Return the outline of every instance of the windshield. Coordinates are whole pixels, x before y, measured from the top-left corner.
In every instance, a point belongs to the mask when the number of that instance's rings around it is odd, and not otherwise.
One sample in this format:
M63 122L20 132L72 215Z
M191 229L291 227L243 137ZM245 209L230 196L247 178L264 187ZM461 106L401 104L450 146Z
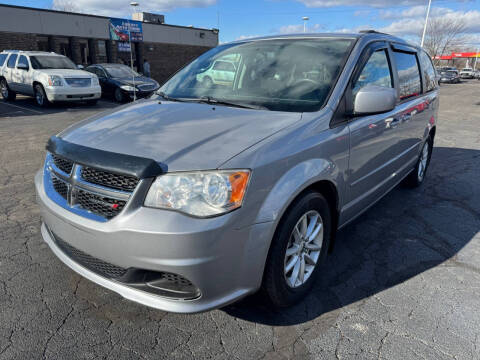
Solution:
M193 101L207 98L216 101L246 106L256 106L276 111L309 112L318 110L322 107L340 72L355 40L344 38L317 38L315 39L294 39L258 41L223 45L209 51L201 56L170 79L160 90L167 98Z
M135 76L139 76L141 75L134 71L129 67L125 65L119 65L117 66L105 66L104 68L109 75L110 77L117 78L130 77Z
M66 57L62 56L31 56L30 58L33 69L78 69L75 65L71 60Z

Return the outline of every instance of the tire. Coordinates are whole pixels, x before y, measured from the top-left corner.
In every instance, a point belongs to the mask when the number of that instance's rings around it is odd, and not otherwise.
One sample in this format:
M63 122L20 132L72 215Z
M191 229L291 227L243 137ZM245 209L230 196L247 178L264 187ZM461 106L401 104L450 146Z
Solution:
M125 102L125 97L121 89L117 87L115 90L114 94L114 98L116 102L121 103Z
M208 76L207 76L203 78L202 83L203 87L208 88L214 87L213 86L213 80Z
M45 93L43 86L37 83L34 87L34 97L36 105L43 108L47 107L51 104L50 103Z
M420 153L419 158L415 167L410 174L406 177L405 182L406 185L412 188L418 187L422 185L425 179L428 168L431 158L433 147L433 141L429 135L424 144Z
M9 101L14 101L16 98L16 93L10 90L10 89L6 80L4 79L3 78L0 82L0 91L4 100Z
M93 100L88 100L87 99L86 104L90 106L95 106L97 104L98 100L99 99L95 99Z
M280 221L272 242L266 264L262 285L262 291L267 299L274 307L279 308L291 306L305 298L315 282L321 263L327 255L331 236L331 214L329 205L325 198L317 192L309 191L294 201ZM321 228L317 231L317 225L313 225L310 237L314 239L308 246L298 235L296 229L308 235L308 232L304 232L305 227L301 220L306 216L308 225L313 224L314 216L319 216ZM315 264L310 266L308 259L313 259ZM303 269L303 283L301 277ZM316 237L313 236L317 232Z

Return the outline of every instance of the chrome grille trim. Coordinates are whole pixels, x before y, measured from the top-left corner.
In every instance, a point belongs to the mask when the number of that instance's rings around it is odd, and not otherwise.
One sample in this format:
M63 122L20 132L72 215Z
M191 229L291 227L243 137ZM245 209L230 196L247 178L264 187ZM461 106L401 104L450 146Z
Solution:
M74 162L71 173L67 174L56 166L53 155L48 153L46 159L44 169L44 185L47 195L55 202L64 208L81 216L100 222L105 222L120 214L127 205L134 191L125 191L107 187L85 181L81 175L82 165L78 164ZM82 197L81 201L76 200L79 193ZM67 189L67 196L64 192L65 186ZM90 202L84 198L89 197ZM113 206L109 210L108 206Z

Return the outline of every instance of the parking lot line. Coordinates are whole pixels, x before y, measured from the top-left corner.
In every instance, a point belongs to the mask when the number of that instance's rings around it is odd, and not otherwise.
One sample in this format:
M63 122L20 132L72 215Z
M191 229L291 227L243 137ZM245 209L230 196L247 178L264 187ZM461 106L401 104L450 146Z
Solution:
M25 110L38 114L45 114L42 112L34 110L24 107L5 102L2 102L3 105L6 105L18 108L24 110Z

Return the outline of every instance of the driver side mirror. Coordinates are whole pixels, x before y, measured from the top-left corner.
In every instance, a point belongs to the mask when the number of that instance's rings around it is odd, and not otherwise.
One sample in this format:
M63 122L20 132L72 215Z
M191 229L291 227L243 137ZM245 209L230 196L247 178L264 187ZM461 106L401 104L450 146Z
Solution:
M77 67L78 69L83 70L84 68L84 66L80 64L78 64Z
M390 88L373 85L367 85L359 90L355 96L353 109L354 115L365 115L383 113L393 110L396 106L397 98L396 90L394 88Z

